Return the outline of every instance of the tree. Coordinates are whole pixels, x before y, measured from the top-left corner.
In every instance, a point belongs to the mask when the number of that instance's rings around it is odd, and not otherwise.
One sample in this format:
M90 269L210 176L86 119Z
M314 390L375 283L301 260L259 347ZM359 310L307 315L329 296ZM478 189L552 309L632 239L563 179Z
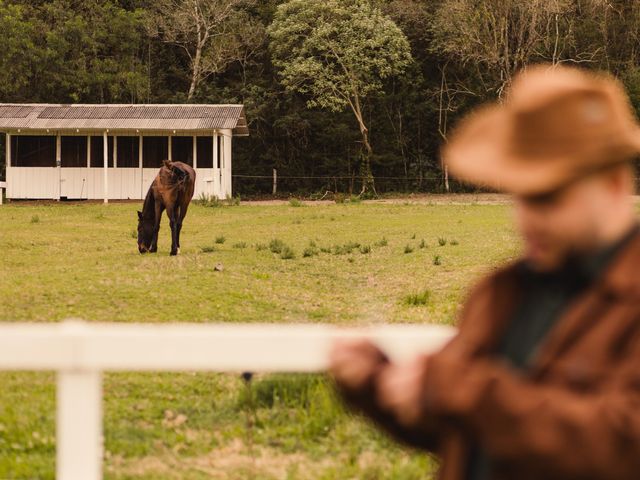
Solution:
M408 40L394 22L366 0L290 0L278 7L274 21L268 30L270 36L273 62L279 70L281 82L287 90L308 96L307 108L317 107L337 112L350 108L354 115L360 131L362 144L362 173L364 177L361 194L370 188L376 193L371 167L372 146L364 110L365 101L383 92L383 80L401 74L412 61Z
M23 100L28 97L24 93L24 89L28 86L32 70L32 63L42 56L42 53L33 42L36 32L33 25L26 16L27 9L20 5L13 5L3 0L0 0L0 31L2 31L2 55L0 55L0 97L5 101L11 100L16 101Z
M241 7L247 4L247 0L161 0L151 7L149 13L149 30L151 35L181 48L186 54L189 60L190 72L190 82L187 97L191 101L200 83L212 74L223 72L229 64L246 58L245 46L254 50L256 42L263 42L261 35L254 33L257 26L248 20Z

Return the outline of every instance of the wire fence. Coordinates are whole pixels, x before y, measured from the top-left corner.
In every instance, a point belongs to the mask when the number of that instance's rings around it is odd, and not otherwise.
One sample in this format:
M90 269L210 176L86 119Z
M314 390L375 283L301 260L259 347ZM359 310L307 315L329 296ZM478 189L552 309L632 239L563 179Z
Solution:
M233 191L241 196L259 196L263 195L284 196L295 194L304 196L359 195L366 178L359 175L263 175L233 174ZM483 191L476 188L451 179L447 182L443 175L430 174L422 176L403 176L391 175L374 177L375 192L379 194L390 193L465 193Z

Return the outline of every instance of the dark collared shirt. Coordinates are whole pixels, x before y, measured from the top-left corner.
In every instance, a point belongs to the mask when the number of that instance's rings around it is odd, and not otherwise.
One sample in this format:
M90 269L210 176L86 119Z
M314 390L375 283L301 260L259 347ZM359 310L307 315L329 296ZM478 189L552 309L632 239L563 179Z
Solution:
M495 352L497 357L507 362L516 369L523 371L527 370L543 340L573 300L587 289L604 271L618 252L632 239L639 229L638 225L620 240L590 257L573 258L566 262L565 266L553 272L544 273L536 272L523 263L520 272L521 288L524 294ZM469 480L488 480L492 478L491 460L478 444L472 449L466 477Z

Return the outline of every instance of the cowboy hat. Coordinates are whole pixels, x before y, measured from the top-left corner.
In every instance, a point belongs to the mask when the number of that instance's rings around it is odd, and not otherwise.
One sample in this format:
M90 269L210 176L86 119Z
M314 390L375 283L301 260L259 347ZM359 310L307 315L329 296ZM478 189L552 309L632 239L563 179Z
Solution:
M582 176L631 159L640 152L640 129L625 91L618 81L610 77L600 76L574 68L545 65L530 68L516 77L504 103L483 106L463 120L442 152L443 161L455 177L466 182L520 195L533 195L552 191Z

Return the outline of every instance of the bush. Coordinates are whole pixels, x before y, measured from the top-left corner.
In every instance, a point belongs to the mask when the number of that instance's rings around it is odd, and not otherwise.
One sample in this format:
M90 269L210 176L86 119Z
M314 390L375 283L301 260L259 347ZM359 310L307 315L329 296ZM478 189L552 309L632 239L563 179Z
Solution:
M273 239L269 244L269 248L272 253L277 254L281 254L286 245L284 242L279 239Z
M422 306L427 305L430 299L431 293L429 290L425 290L419 293L410 294L404 297L402 301L403 304L409 306Z
M385 236L382 239L375 243L375 246L380 247L384 247L388 245L388 241Z
M295 259L295 253L292 248L286 245L285 245L282 250L280 255L281 259L287 260L294 259Z
M347 244L341 245L337 245L333 247L333 254L336 255L342 255L351 254L354 250L359 249L361 245L359 243L355 242L348 242Z

